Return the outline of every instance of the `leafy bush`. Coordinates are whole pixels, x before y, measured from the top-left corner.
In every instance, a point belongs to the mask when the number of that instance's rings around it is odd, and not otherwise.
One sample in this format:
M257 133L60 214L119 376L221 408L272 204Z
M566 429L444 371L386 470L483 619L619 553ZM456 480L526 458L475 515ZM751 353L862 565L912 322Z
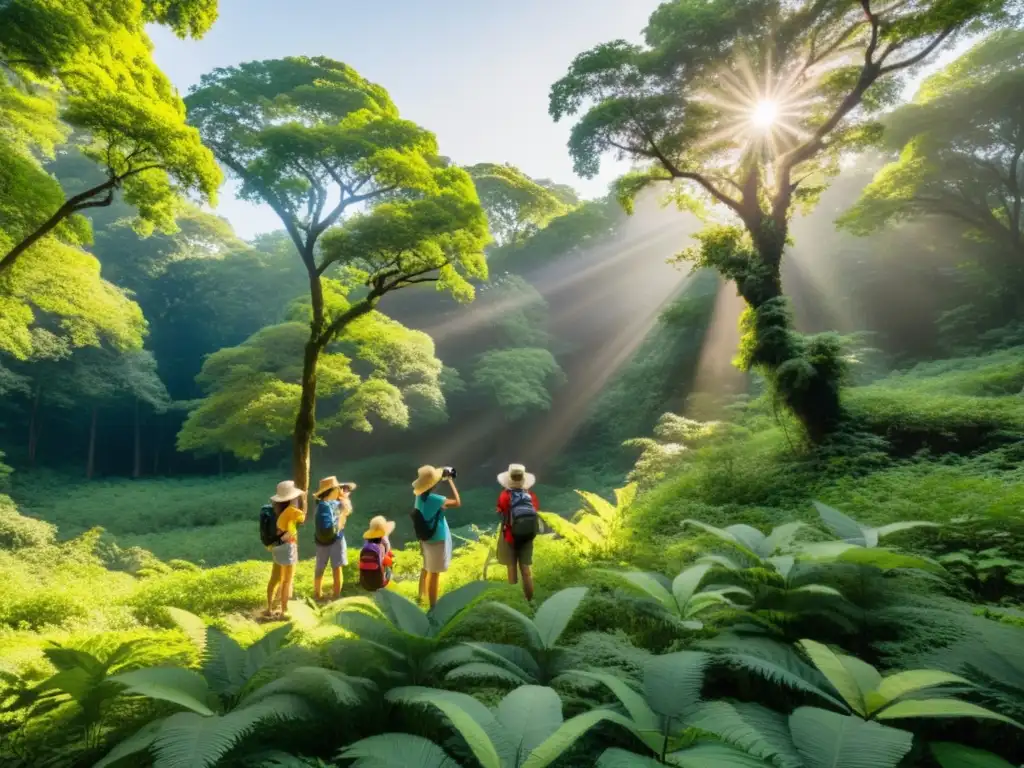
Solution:
M56 527L48 523L20 514L9 497L0 494L0 549L15 550L32 547L40 547L54 543L56 536Z

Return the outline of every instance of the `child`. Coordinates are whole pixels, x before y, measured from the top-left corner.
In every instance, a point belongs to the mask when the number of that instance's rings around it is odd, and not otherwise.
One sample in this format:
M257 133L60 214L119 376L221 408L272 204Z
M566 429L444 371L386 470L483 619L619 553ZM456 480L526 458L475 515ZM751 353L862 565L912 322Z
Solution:
M361 586L369 591L376 591L387 586L392 578L394 557L389 537L397 524L393 521L388 521L384 516L375 516L370 522L368 530L364 534L364 543L359 562Z
M314 596L317 601L322 601L322 580L329 560L332 568L333 582L333 599L339 599L343 583L342 567L348 565L347 544L344 535L344 528L348 517L352 511L350 495L356 488L356 484L351 482L339 483L336 477L332 476L321 480L315 495L318 501L315 519L315 532L316 554L314 581Z

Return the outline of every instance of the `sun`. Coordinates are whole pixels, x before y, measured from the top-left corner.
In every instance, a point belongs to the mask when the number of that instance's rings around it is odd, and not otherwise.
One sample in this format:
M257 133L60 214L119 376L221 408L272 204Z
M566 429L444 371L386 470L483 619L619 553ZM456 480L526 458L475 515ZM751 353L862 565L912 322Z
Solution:
M750 114L751 123L757 128L762 130L766 130L772 127L775 123L779 116L779 108L778 103L772 100L759 100L754 107Z

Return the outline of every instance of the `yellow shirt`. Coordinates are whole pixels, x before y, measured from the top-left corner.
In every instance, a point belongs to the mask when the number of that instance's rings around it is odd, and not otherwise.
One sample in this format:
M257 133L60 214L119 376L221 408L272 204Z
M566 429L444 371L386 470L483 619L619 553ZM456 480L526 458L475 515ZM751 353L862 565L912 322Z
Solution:
M278 516L277 523L277 528L287 534L287 539L293 541L297 539L297 526L305 522L305 513L301 508L294 506L289 506Z

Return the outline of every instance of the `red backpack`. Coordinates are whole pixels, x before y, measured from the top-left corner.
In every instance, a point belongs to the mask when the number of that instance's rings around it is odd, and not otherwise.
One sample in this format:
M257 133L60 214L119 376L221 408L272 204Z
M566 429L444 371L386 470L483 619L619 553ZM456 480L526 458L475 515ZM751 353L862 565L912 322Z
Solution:
M371 592L379 590L385 586L383 562L384 554L384 549L382 544L370 541L366 541L360 552L359 561L360 583L361 587Z

